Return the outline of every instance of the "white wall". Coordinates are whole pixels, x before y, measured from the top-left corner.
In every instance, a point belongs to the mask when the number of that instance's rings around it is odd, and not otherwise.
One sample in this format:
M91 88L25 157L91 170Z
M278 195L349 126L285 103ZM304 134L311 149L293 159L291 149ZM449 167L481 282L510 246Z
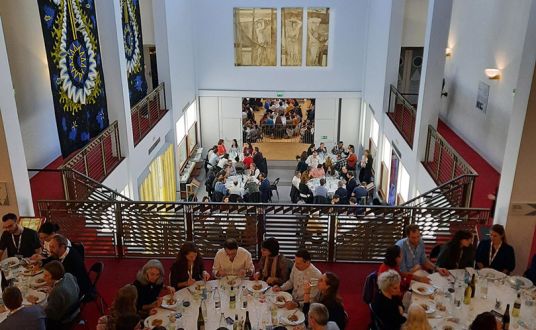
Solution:
M264 1L234 0L230 1L196 0L193 6L193 19L196 50L196 68L199 89L234 90L331 91L362 91L364 45L367 10L365 0L341 0L337 1L315 0L278 0ZM251 7L277 8L286 7L330 7L330 38L328 60L328 68L249 67L234 67L234 56L233 7Z
M359 144L359 138L361 127L361 103L362 105L361 98L343 98L341 104L341 114L339 119L340 125L340 135L339 140L341 140L346 144L344 145L352 144L359 150L358 146ZM365 145L365 149L367 148Z
M145 45L154 45L155 43L154 31L153 14L153 0L139 0L140 6L141 23L143 43Z
M402 47L424 47L424 39L426 27L428 4L428 0L406 0L404 12L404 16L402 40Z
M27 164L27 168L43 168L61 154L53 104L48 66L38 8L37 1L0 1L0 12L3 22L4 33L14 89Z
M476 1L454 0L448 46L452 49L452 55L447 61L445 71L448 92L447 105L441 114L449 126L496 168L501 170L513 101L512 92L516 87L520 66L520 62L523 43L526 31L531 0L508 1L496 0L482 0ZM479 80L490 85L489 100L486 114L475 108ZM502 69L501 80L488 80L484 74L484 69L489 67Z

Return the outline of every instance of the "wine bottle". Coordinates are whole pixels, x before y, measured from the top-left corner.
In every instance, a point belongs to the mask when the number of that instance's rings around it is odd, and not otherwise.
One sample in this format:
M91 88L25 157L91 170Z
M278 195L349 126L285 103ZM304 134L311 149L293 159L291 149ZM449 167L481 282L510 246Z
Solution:
M215 308L218 310L221 308L221 299L220 294L218 289L216 289L213 296Z
M203 317L202 310L201 306L199 306L199 312L197 322L197 330L205 330L205 322Z
M244 322L243 330L252 330L252 328L249 316L249 311L246 311L246 318Z
M503 315L502 320L503 326L503 330L509 330L510 322L510 314L509 312L510 304L507 304L507 306L504 314Z
M517 297L514 303L512 311L512 316L515 317L519 317L520 313L521 304L520 293L519 294L518 292Z
M226 321L225 318L224 314L222 311L219 322L219 326L220 330L221 328L226 329L227 327Z
M235 317L233 325L233 330L238 330L240 326L238 316L239 315L235 314Z
M475 274L473 273L470 284L472 292L471 293L471 298L474 298L475 297L476 287L476 283Z
M236 293L233 286L231 286L231 289L229 295L229 309L234 310L236 307Z
M465 287L464 298L463 303L467 305L469 305L471 301L471 297L472 293L471 285L469 284Z

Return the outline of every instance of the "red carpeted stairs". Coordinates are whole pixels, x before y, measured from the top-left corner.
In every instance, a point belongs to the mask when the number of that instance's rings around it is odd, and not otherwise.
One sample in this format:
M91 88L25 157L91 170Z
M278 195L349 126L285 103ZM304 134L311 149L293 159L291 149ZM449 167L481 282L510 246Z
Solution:
M362 301L362 290L366 276L371 272L378 269L379 264L335 263L315 262L314 264L323 272L330 271L336 273L341 280L340 293L342 297L345 308L349 314L350 320L347 330L363 330L367 329L370 317L368 307ZM119 288L134 281L137 271L150 259L117 259L99 259L105 263L104 271L98 285L98 290L102 295L107 303L111 304L116 293ZM85 308L83 314L84 318L87 322L86 327L78 326L77 329L95 329L96 323L99 317L97 309L94 303L90 303ZM173 262L171 259L163 259L164 269L168 272ZM205 269L210 271L212 266L212 259L205 261ZM85 265L89 268L97 259L88 258Z

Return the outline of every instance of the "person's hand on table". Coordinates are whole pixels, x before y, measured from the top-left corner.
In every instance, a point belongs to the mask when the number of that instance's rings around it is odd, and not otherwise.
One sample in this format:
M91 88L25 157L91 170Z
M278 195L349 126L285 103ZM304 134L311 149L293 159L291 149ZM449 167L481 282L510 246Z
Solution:
M414 278L416 281L428 284L430 284L430 278L429 278L426 276L420 276L414 275Z
M444 268L437 268L438 273L443 276L449 276L450 274L448 270Z
M194 279L190 278L187 280L187 285L190 286L196 283L196 281Z
M154 315L158 312L157 308L152 308L149 313L149 315Z
M202 273L203 279L205 281L209 281L210 279L210 275L207 271L203 271L203 275Z
M277 283L277 278L275 277L268 277L268 279L266 281L268 285L275 285L273 284Z
M239 269L238 276L241 277L245 277L246 275L246 270L242 269L240 271Z
M295 309L299 307L299 304L293 301L287 301L285 304L285 308L289 310L291 310Z
M259 280L260 276L260 273L259 272L255 272L253 276L254 280L257 280L255 281Z
M168 286L167 289L170 295L174 295L176 291L174 287L170 286Z
M155 304L155 308L156 308L160 307L163 301L163 297L158 297L154 304Z
M281 289L278 285L274 285L272 288L272 291L275 292L280 292L281 290Z
M416 273L415 272L422 269L422 267L418 264L416 265L412 268L411 268L410 272L412 273Z
M227 275L225 271L223 270L218 270L216 273L216 277L225 277Z

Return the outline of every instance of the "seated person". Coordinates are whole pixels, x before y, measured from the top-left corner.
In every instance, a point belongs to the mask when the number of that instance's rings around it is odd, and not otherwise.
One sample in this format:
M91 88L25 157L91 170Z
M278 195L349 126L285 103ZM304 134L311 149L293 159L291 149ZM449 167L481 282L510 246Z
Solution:
M327 156L325 159L323 166L326 174L331 176L335 175L335 168L332 160L330 156Z
M469 328L469 330L499 330L503 329L503 327L502 322L498 321L493 313L489 312L486 312L479 314L471 324Z
M347 321L345 311L340 297L338 293L340 282L336 274L331 272L327 272L318 279L317 290L318 288L316 296L311 296L311 286L307 281L304 286L304 298L303 313L307 314L309 310L311 302L318 302L324 305L329 310L329 321L334 321L340 329L345 329Z
M305 171L303 175L302 173L301 181L299 185L299 192L300 198L305 200L307 203L311 203L313 199L313 194L307 184L308 173L306 172Z
M428 271L438 271L441 275L446 276L450 275L445 268L440 268L433 264L426 256L424 243L421 238L420 229L418 225L411 224L406 227L406 233L407 237L399 240L396 244L402 249L402 259L400 265L400 272L413 273L421 269Z
M230 238L224 242L223 248L216 253L213 266L213 275L218 278L229 275L250 276L254 273L254 267L250 251L238 246L237 240Z
M219 175L217 181L215 185L214 192L218 192L225 196L226 195L227 195L229 191L225 184L226 181L225 176L226 175Z
M14 285L3 290L2 297L3 303L9 312L5 319L0 324L0 330L25 329L46 330L46 316L42 306L38 305L22 306L23 297L21 291Z
M254 178L253 177L249 177L246 181L246 183L244 186L244 192L245 194L248 198L249 201L251 196L256 193L259 193L259 184L255 182ZM260 199L259 201L256 202L260 202Z
M137 306L137 290L135 286L131 284L128 284L119 289L114 299L110 308L110 314L100 317L97 325L96 330L110 330L115 329L118 324L120 318L126 315L136 315L137 313L136 304Z
M233 185L228 189L229 195L236 195L242 197L243 197L244 193L244 192L243 188L240 187L237 180L236 179L233 181Z
M320 160L318 156L318 153L314 150L311 155L307 157L306 162L307 165L312 168L317 168L319 164Z
M311 303L307 315L307 321L308 325L311 330L340 330L335 322L329 320L330 315L328 310L325 306L320 303Z
M335 190L335 195L338 195L341 199L340 203L343 204L348 204L348 199L347 197L348 193L345 187L346 183L344 180L339 180L338 183L338 187L336 191Z
M42 250L41 254L35 254L30 258L33 260L42 260L50 257L50 250L49 246L50 242L54 236L58 233L60 229L59 225L51 222L44 222L39 228L38 232L39 238L42 243ZM68 239L67 246L71 248L71 243Z
M331 200L331 204L334 205L336 205L341 204L340 200L340 196L336 194L334 194Z
M178 254L176 260L171 267L170 285L176 289L180 289L191 285L200 280L208 281L210 278L210 274L204 270L203 259L195 243L186 241L181 246Z
M263 241L261 247L261 257L258 266L258 270L254 275L254 279L256 280L260 279L267 282L270 285L281 285L287 281L289 277L289 266L288 259L283 255L279 253L279 243L275 238L271 237Z
M335 155L340 155L345 154L345 150L344 146L343 141L340 141L332 148L331 153Z
M37 232L31 229L22 227L19 222L18 216L12 213L7 213L2 218L3 231L0 240L0 257L7 249L7 257L13 257L20 254L23 258L28 258L35 254L41 254L41 246Z
M366 182L362 182L358 184L357 185L352 192L352 196L355 197L358 202L358 204L362 205L366 205L367 203L368 196L368 192L366 188Z
M250 154L249 152L248 152L244 154L244 157L243 162L245 169L249 169L251 165L252 163L253 165L253 158Z
M286 309L294 309L303 304L304 298L304 288L305 282L311 282L311 280L315 280L320 278L322 274L311 262L311 257L308 251L304 249L299 249L295 255L295 261L288 281L280 286L276 285L273 286L273 292L292 290L293 301L287 301L285 305ZM314 296L316 295L316 288L311 288L310 294Z
M54 329L61 328L61 324L69 323L79 314L79 295L80 291L75 277L71 273L66 273L61 262L55 260L44 265L44 278L47 285L50 289L45 309L45 313L47 318L47 329Z
M397 272L401 277L401 284L400 282L401 291L404 292L408 290L410 286L412 280L426 283L430 283L430 278L423 276L419 276L409 272L400 272L401 254L401 248L397 245L393 245L387 249L385 254L384 261L380 266L378 270L378 275L389 270L393 270Z
M153 259L147 262L138 272L136 276L136 279L133 283L137 290L138 297L136 306L139 314L143 317L147 317L153 310L160 306L162 302L162 298L159 297L164 288L164 278L165 272L162 264L159 260ZM175 294L175 288L168 286L167 291L171 294Z
M388 270L378 276L378 285L380 292L375 297L375 299L372 304L372 308L375 314L381 321L383 326L382 329L387 330L399 330L406 319L403 315L404 311L400 295L401 295L400 286L401 277L395 270Z
M490 238L481 241L478 246L476 254L476 269L487 268L492 268L509 275L515 268L515 256L513 247L508 244L507 245L504 227L500 224L496 224L491 227Z
M536 254L534 255L533 255L531 263L528 269L525 271L524 276L525 277L529 279L534 283L536 283Z
M426 312L419 304L415 304L415 303L409 306L408 311L407 320L402 327L402 330L413 330L417 329L428 330L433 330L427 318Z
M324 165L318 164L316 168L312 168L310 172L309 171L310 178L320 178L325 177L325 172L323 166Z
M327 149L324 143L322 141L319 146L320 147L316 149L317 153L319 154L324 153L322 154L327 154Z
M438 267L442 267L448 269L463 269L467 267L473 267L475 254L473 246L473 234L470 232L465 230L461 230L456 232L452 240L447 243L442 249L438 257L436 264Z
M250 177L254 178L258 178L261 172L260 171L257 167L255 163L251 163L250 166L249 171L247 172Z
M325 186L326 181L323 177L321 180L320 178L320 185L315 188L314 191L314 196L320 196L326 198L328 198L328 191L326 187Z

